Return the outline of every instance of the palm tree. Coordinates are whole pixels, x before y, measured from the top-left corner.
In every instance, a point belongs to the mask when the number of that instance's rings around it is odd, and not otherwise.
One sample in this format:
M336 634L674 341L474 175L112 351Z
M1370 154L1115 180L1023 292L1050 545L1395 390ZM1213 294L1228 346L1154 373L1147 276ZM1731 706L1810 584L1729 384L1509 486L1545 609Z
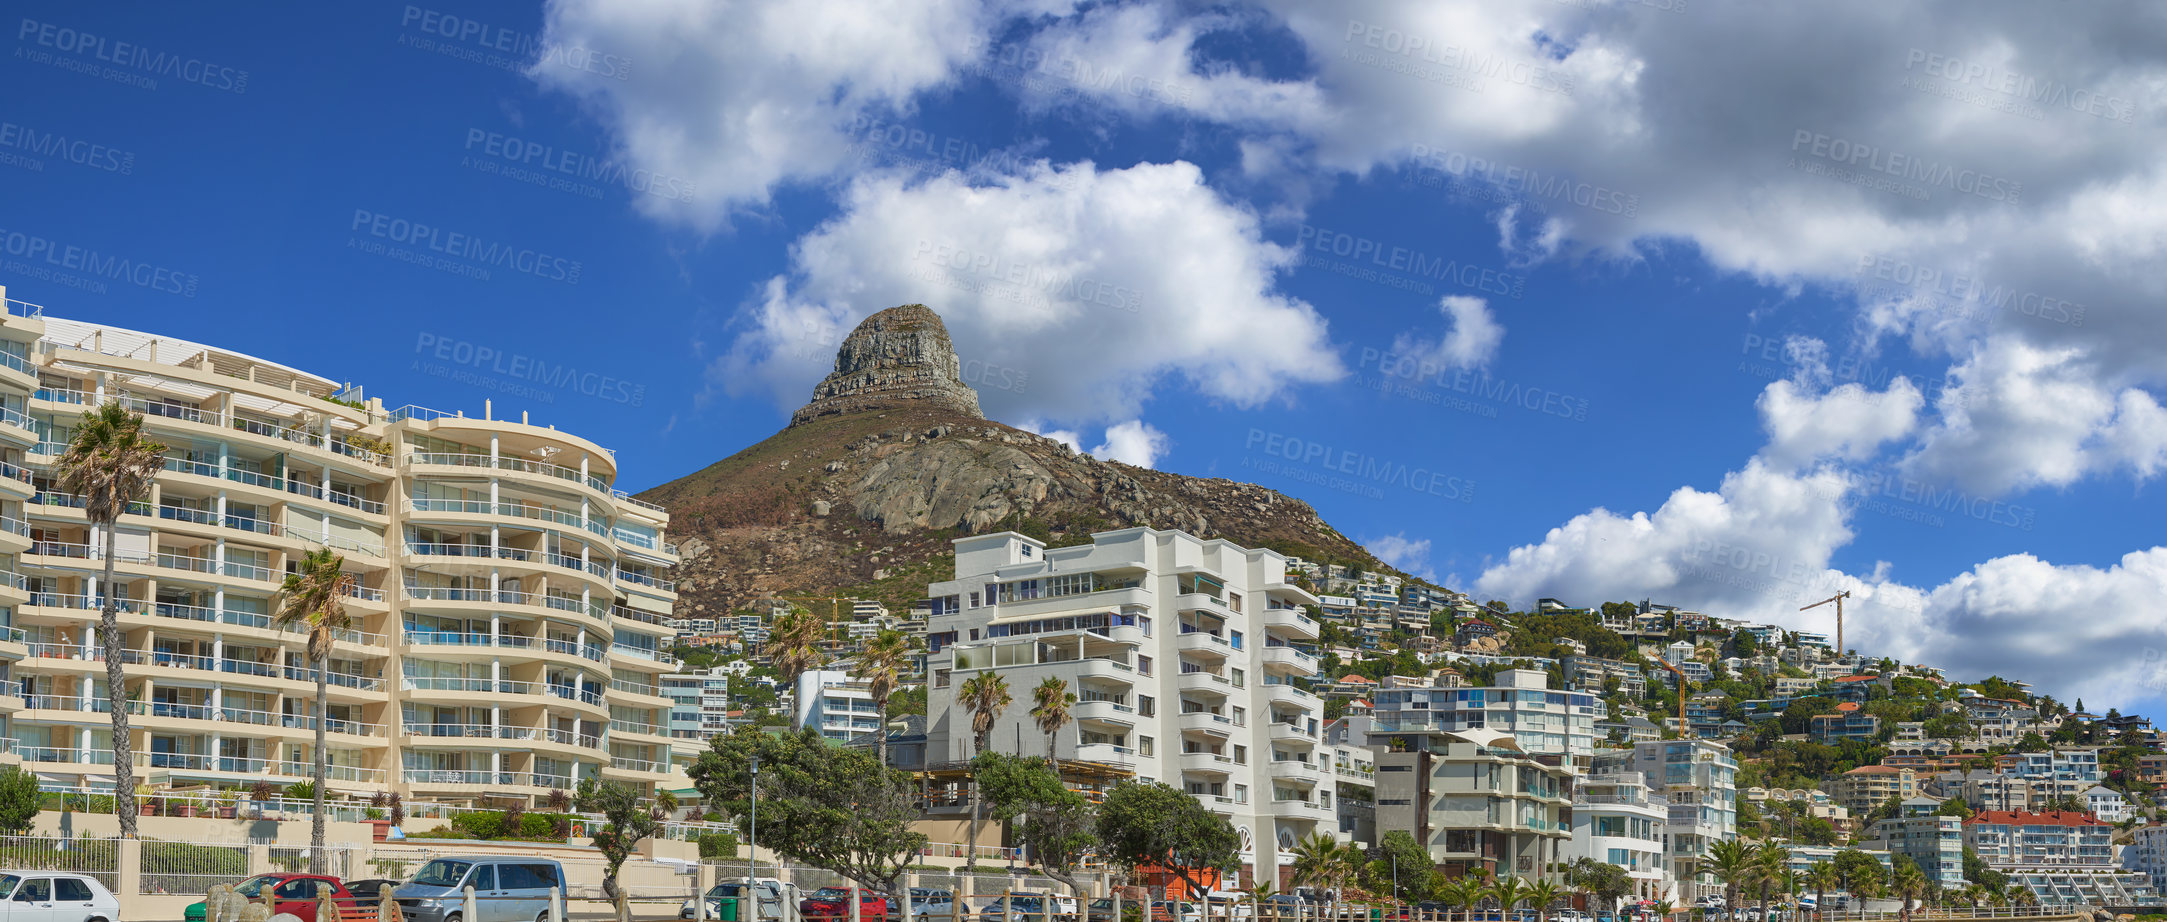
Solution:
M878 759L882 765L886 765L889 699L895 692L913 651L914 641L910 635L894 630L883 630L869 642L857 662L859 677L865 681L879 711L880 725L875 742Z
M1805 875L1805 884L1814 891L1816 898L1816 915L1825 915L1825 896L1828 890L1838 885L1840 875L1831 861L1819 861L1810 866Z
M1922 900L1928 889L1928 882L1923 873L1914 864L1904 864L1894 869L1891 878L1891 894L1900 901L1900 918L1906 922L1911 918L1914 900Z
M959 697L971 717L974 742L974 754L987 751L991 732L1000 716L1013 702L1005 679L992 671L980 671L959 686ZM966 872L975 872L977 858L976 847L983 815L983 799L973 782L972 818L969 833L969 850Z
M314 672L316 689L314 768L314 814L312 820L310 864L312 874L327 874L325 797L328 768L327 731L328 707L328 666L335 635L352 627L344 600L356 587L356 579L343 571L343 557L327 547L307 553L296 572L287 575L282 586L280 604L272 620L274 626L282 630L299 627L307 633L306 656Z
M1675 914L1676 908L1672 901L1666 900L1661 900L1656 902L1654 907L1659 918L1665 922L1669 922L1671 916Z
M1037 726L1047 737L1047 758L1050 765L1057 765L1055 758L1056 739L1059 730L1072 721L1069 707L1077 702L1077 696L1070 692L1066 680L1049 676L1033 689L1034 705L1030 712Z
M1497 879L1486 890L1486 895L1498 901L1501 916L1509 918L1516 906L1528 899L1531 894L1526 888L1524 882L1514 875Z
M1725 909L1736 912L1739 906L1738 900L1741 885L1751 879L1754 872L1753 848L1737 840L1727 840L1716 843L1710 847L1706 869L1712 871L1725 885Z
M1771 886L1781 882L1787 869L1790 853L1785 847L1769 842L1764 842L1753 850L1752 875L1759 888L1759 917L1766 920Z
M1332 895L1328 903L1327 917L1334 916L1343 882L1360 868L1363 856L1361 851L1350 844L1341 844L1328 834L1319 832L1297 841L1293 854L1294 879L1298 886L1309 886L1327 889Z
M1265 904L1271 901L1276 894L1275 888L1271 884L1261 881L1244 890L1252 902L1252 918L1261 919L1266 917L1264 909Z
M131 505L148 494L155 474L164 467L165 445L147 440L142 433L143 415L128 411L114 400L84 413L70 446L56 462L62 489L82 496L87 520L103 530L103 574L99 584L100 605L99 644L104 650L114 764L114 789L120 836L131 839L137 837L137 810L135 801L131 738L123 662L126 650L117 617L120 594L115 584L115 524Z
M2004 900L2011 905L2035 905L2038 901L2036 894L2027 886L2017 883L2010 883L2004 892Z
M1478 878L1464 876L1450 879L1435 889L1437 896L1445 902L1458 905L1462 908L1465 918L1471 922L1475 907L1485 896L1485 889Z
M783 687L794 691L798 677L827 663L828 657L818 644L826 635L826 624L803 608L794 608L775 620L769 631L768 645L772 664ZM797 715L793 715L792 727L798 726ZM801 713L805 710L801 701L797 710Z
M1562 892L1558 886L1549 880L1539 880L1527 888L1526 900L1534 906L1538 915L1538 922L1549 922L1548 913L1551 905L1558 900Z

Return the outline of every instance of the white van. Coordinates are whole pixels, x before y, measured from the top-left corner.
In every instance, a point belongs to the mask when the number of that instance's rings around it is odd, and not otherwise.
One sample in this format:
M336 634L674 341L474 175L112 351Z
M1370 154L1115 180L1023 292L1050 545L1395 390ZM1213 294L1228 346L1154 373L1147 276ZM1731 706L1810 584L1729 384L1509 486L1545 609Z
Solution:
M118 900L113 893L93 876L51 871L0 871L0 919L30 922L122 922Z

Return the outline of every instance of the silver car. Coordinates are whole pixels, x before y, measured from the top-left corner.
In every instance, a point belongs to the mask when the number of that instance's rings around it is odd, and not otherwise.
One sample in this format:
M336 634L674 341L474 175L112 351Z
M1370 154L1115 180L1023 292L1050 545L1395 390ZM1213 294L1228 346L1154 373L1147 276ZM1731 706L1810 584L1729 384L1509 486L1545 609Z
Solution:
M423 866L411 880L393 893L404 917L412 922L562 922L548 918L550 889L564 887L565 877L559 862L544 858L490 856L434 859ZM475 890L477 919L465 919L464 900L466 888Z

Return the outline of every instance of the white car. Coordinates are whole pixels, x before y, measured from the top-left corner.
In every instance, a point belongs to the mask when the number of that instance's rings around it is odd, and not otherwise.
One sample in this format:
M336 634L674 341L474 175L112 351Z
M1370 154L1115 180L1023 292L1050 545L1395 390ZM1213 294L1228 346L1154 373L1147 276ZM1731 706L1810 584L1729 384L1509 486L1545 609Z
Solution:
M97 879L87 875L48 871L0 871L0 911L0 918L41 922L122 922L117 898Z
M1551 922L1592 922L1586 914L1574 909L1565 909L1554 912L1549 915Z

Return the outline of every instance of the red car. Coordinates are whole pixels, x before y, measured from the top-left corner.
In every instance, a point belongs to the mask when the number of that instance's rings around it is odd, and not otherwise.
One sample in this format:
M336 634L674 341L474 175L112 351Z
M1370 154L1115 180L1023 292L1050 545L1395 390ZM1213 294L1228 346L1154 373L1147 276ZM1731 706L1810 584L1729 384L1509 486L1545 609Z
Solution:
M263 888L270 886L275 913L289 913L298 917L304 922L318 922L316 910L320 895L327 890L342 907L351 908L362 904L336 877L307 874L273 873L252 877L235 885L236 892L252 901L260 901ZM184 922L201 922L205 917L205 905L200 901L184 908Z
M800 902L799 912L810 919L847 921L850 916L848 901L850 892L849 888L827 887L818 890ZM888 918L891 913L891 908L887 895L869 890L859 890L859 917L862 922L875 922Z

